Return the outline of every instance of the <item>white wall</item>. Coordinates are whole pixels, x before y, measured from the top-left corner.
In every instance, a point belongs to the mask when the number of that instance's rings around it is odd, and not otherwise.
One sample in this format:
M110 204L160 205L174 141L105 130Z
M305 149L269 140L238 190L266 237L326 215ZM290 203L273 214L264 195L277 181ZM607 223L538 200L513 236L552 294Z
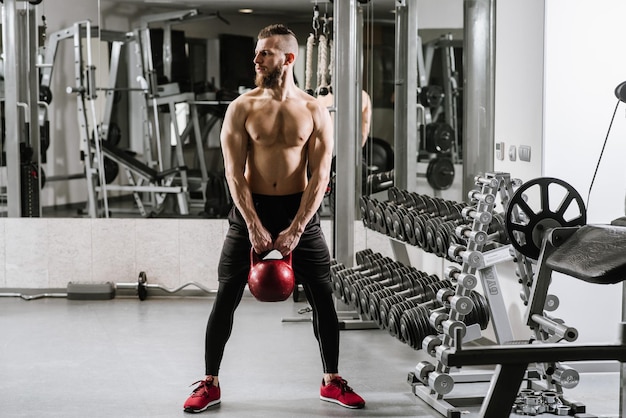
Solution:
M543 79L544 45L543 18L544 0L530 0L522 2L507 0L496 1L496 67L494 135L496 142L504 142L505 160L494 159L494 170L506 172L525 181L541 176L543 131ZM529 145L532 151L530 162L523 162L517 158L513 162L508 156L509 147L514 147L516 151L520 145Z
M626 12L626 3L619 0L597 0L592 3L579 0L546 0L546 24L544 164L544 175L561 178L571 184L586 200L589 187L616 102L613 88L626 79L626 35L623 29L623 17ZM611 341L617 337L617 326L621 313L621 287L617 285L606 286L590 285L568 277L557 276L551 289L561 298L562 305L557 312L580 331L580 341ZM588 209L588 223L608 223L613 219L624 215L624 195L626 175L624 160L626 153L626 130L625 105L621 103L608 141L591 196Z
M496 1L495 107L494 134L496 143L503 142L506 151L503 160L494 157L494 171L510 173L512 177L525 181L541 176L542 162L543 122L543 91L544 33L543 28L544 0L531 0L523 2L507 0ZM503 263L496 268L513 333L515 339L528 339L529 331L523 320L525 308L519 295L521 290L512 263ZM521 145L529 145L532 151L530 163L521 161L517 157L517 148ZM513 161L508 153L510 147L515 147L516 157ZM504 208L497 206L495 211L502 212Z
M616 0L597 1L591 6L588 2L563 0L536 0L524 2L501 0L497 3L495 139L505 143L505 160L494 159L494 168L526 181L542 176L556 177L570 183L585 199L617 99L613 93L615 86L626 79L626 54L619 53L625 43L620 18L626 10L626 4ZM621 289L618 285L608 286L591 285L555 273L550 292L560 297L561 305L554 314L579 330L579 342L610 341L617 337L617 325L621 312ZM621 104L599 169L588 210L588 223L607 223L624 214L625 167L622 161L626 151L626 143L621 140L626 134L625 105ZM500 272L505 293L510 295L509 317L522 319L526 308L514 299L519 289L513 270L503 266ZM532 146L531 162L509 159L508 151L511 144L517 148L522 144ZM516 331L518 336L524 332L523 326ZM598 321L604 325L598 328Z

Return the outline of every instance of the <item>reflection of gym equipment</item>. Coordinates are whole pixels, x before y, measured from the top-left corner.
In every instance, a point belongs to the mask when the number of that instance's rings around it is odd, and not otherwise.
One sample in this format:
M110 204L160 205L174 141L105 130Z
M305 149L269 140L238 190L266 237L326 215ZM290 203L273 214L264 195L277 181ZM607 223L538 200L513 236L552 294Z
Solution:
M60 41L68 38L73 40L75 55L75 64L77 85L67 88L68 92L76 95L77 102L79 129L88 190L88 213L90 217L109 216L108 191L131 191L143 216L147 215L138 193L146 193L152 197L153 203L152 213L158 212L162 206L165 193L173 193L178 195L178 205L180 214L188 214L187 202L183 195L187 191L184 187L172 185L173 174L184 172L184 167L179 167L166 171L158 171L135 159L129 154L115 147L115 142L119 142L120 136L114 125L110 123L121 48L125 44L133 39L126 34L120 34L99 30L88 22L77 22L72 27L61 30L49 35L45 53L41 85L49 87L56 54ZM93 35L112 43L109 81L112 86L108 88L99 88L95 86L96 79L91 50L91 39ZM95 104L97 90L106 90L106 102L104 118L100 123L96 115ZM128 175L128 185L110 184L119 170L118 164L122 165ZM86 38L87 61L85 66L82 54L83 38ZM70 174L66 179L81 178ZM101 209L97 207L100 201L104 205Z
M186 143L193 143L195 158L198 170L180 171L174 183L187 190L189 205L203 206L206 198L206 189L209 177L204 149L204 140L217 121L221 119L215 112L211 113L205 124L201 127L198 105L206 105L219 110L229 102L222 101L200 100L190 88L184 32L172 30L173 25L201 19L217 18L228 24L218 13L203 13L196 9L190 9L143 16L140 25L134 32L137 41L136 56L138 64L137 78L143 90L144 154L148 159L147 164L151 166L156 164L162 171L177 166L190 166L185 160L183 149ZM161 128L163 124L169 128L164 136ZM152 149L156 144L156 158L154 158ZM173 157L169 155L170 145L174 153ZM179 117L180 110L185 113L184 117Z
M32 66L37 60L36 54L39 40L37 35L36 12L35 4L40 2L3 1L2 24L3 32L2 43L3 58L2 103L2 121L3 139L0 165L6 166L6 183L2 183L1 200L8 217L37 217L41 215L41 206L39 195L41 187L41 173L40 163L45 162L45 150L47 146L48 121L47 104L40 96L38 74Z
M461 78L456 67L456 55L455 50L463 47L463 40L454 40L451 34L445 34L434 40L423 45L423 69L429 82L441 83L442 87L436 84L422 85L418 97L420 104L431 111L431 119L426 126L423 147L427 153L440 152L438 153L449 153L454 163L461 161L461 124L458 118L459 105L462 101L462 87L459 86ZM434 74L434 59L438 53L440 60L440 74Z
M178 214L189 214L190 189L199 190L203 200L207 174L201 138L206 132L201 133L193 93L181 93L176 84L158 85L157 81L172 80L172 75L177 71L169 55L165 54L162 66L156 69L153 62L149 22L164 21L163 45L172 41L171 23L182 19L214 17L219 15L204 15L187 11L147 17L142 20L144 26L132 33L118 33L100 30L86 22L79 22L71 27L49 35L43 59L41 83L45 98L49 98L49 88L56 52L60 41L67 38L74 39L75 61L77 85L67 89L76 94L78 106L78 117L81 136L81 149L87 175L54 176L51 180L65 180L87 178L88 190L88 216L109 216L108 191L119 191L132 193L142 215L158 213L164 208L164 199L167 194L177 194ZM120 128L110 121L114 105L120 90L139 91L145 96L144 117L144 147L141 161L121 150L115 148L121 139ZM123 48L132 42L136 43L141 72L139 88L121 88L115 86ZM109 87L104 88L95 86L95 67L91 61L91 47L88 40L96 36L110 43ZM173 126L172 133L175 138L175 161L164 161L159 120L163 108L167 108ZM197 161L200 167L200 177L197 182L190 182L183 155L183 144L187 138L195 138ZM190 121L184 130L180 129L176 115L177 105L182 103L189 106ZM93 103L97 96L96 91L106 91L106 100L102 120L97 121ZM128 184L110 184L119 170L120 163L128 174ZM83 37L87 37L87 64L83 70ZM152 151L153 139L157 149L155 158ZM104 205L103 211L96 208L100 202ZM147 205L153 206L151 211L145 211ZM154 111L151 119L149 109ZM107 140L106 148L101 144Z
M176 167L158 172L149 166L134 158L126 151L118 148L105 141L101 143L103 153L105 156L105 171L107 158L122 166L127 174L129 185L112 185L108 186L109 190L127 191L131 192L141 215L145 217L158 214L163 207L167 194L176 194L178 205L182 214L186 214L187 204L185 190L182 186L174 186L173 182L176 176L182 171L186 170L186 167ZM153 194L155 201L151 212L146 212L140 193L144 192Z
M448 189L453 184L455 173L455 169L451 159L445 155L440 155L431 159L427 164L421 164L426 166L425 173L418 172L416 177L423 177L427 179L429 185L436 191ZM394 185L394 170L368 174L366 181L366 190L370 193L374 193L385 190Z
M458 92L455 67L454 46L459 46L458 42L453 42L450 35L445 35L436 41L424 46L418 36L418 87L420 142L418 149L418 162L428 162L426 177L430 186L435 190L446 190L453 184L455 174L454 163L460 160L459 155L457 109ZM427 84L432 78L432 63L435 50L441 54L441 80L437 80L444 84L444 88L435 85Z
M369 137L362 150L365 163L368 169L368 174L375 174L381 172L386 172L392 170L394 165L394 153L392 145L385 140L375 137Z

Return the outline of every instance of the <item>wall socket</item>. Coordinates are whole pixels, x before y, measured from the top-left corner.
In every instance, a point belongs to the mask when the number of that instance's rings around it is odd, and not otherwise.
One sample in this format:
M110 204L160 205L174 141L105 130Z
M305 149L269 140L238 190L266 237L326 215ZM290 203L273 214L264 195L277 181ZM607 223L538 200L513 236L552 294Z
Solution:
M510 162L511 161L516 161L517 154L516 147L515 145L511 145L509 148L509 152L508 153Z

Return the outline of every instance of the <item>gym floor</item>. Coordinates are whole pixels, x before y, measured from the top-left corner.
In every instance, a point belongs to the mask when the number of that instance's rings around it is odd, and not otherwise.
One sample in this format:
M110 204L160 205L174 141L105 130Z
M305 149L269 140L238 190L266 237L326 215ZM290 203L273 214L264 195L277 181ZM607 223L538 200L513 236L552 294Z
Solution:
M1 298L0 306L0 416L7 418L19 417L108 418L178 417L191 416L182 411L182 404L191 391L193 382L203 377L204 330L212 301L210 296L173 297L150 297L143 302L131 297L121 297L108 301L79 301L51 298L26 301L19 298ZM226 350L221 372L222 404L205 412L204 416L239 417L436 417L441 416L411 392L406 376L426 356L390 336L386 331L375 329L342 331L340 370L349 383L368 402L364 410L351 410L318 400L321 377L319 352L307 313L300 315L299 310L308 306L305 302L262 303L247 295L236 313L234 330ZM568 393L587 406L587 412L599 417L617 417L619 377L617 373L583 374L580 385ZM487 384L473 384L471 391L480 394L487 392ZM477 416L478 406L467 407L467 417Z

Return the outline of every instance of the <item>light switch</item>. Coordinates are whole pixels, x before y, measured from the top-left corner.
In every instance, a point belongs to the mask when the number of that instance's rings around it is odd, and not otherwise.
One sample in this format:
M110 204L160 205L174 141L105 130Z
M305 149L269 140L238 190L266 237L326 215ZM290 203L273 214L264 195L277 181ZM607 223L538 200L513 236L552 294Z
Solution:
M526 145L520 145L518 151L519 155L519 159L522 161L530 162L531 158L531 147Z

